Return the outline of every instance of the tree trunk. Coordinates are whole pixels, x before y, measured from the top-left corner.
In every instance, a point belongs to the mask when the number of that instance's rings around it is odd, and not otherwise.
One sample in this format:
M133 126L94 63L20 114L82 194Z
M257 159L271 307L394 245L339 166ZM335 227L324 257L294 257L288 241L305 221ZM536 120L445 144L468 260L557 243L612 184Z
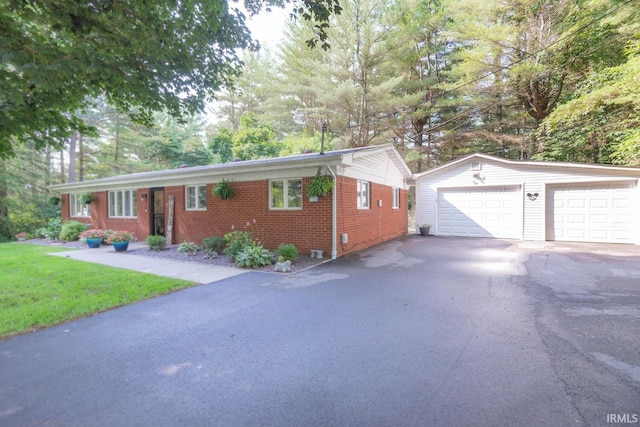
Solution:
M68 182L71 183L75 182L75 173L76 153L76 149L78 137L78 132L74 131L71 136L70 140L69 153L69 177Z
M8 199L8 188L6 168L6 163L4 160L0 160L0 239L4 238L9 239L11 238L11 234L9 224L8 214L9 212L7 203Z
M79 181L84 181L84 150L83 137L84 136L80 135L78 141L78 154L79 172L79 178L78 176Z

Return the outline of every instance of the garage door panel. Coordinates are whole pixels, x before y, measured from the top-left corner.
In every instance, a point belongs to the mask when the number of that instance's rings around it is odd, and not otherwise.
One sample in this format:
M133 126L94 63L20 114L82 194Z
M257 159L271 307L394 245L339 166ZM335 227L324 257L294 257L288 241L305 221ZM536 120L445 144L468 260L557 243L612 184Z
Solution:
M440 190L438 197L438 217L437 232L440 235L478 237L521 238L521 193L519 185L509 187L499 187Z
M633 229L633 213L635 186L634 182L620 182L618 183L600 183L576 184L554 187L550 187L547 192L547 240L598 242L621 243L632 243Z

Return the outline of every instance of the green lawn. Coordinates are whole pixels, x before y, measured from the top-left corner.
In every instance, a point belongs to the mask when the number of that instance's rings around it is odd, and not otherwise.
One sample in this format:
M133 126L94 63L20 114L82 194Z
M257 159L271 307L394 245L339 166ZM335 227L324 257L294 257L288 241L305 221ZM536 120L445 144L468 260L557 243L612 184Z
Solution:
M14 335L81 317L195 285L186 281L166 278L74 260L52 256L46 254L67 249L28 244L6 243L0 245L0 338Z

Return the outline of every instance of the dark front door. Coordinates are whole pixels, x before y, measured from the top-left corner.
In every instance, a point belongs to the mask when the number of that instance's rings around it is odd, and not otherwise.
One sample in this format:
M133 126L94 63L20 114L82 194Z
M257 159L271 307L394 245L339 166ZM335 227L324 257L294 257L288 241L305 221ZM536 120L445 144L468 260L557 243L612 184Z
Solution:
M165 236L165 207L164 188L151 188L151 226L150 235L156 235Z

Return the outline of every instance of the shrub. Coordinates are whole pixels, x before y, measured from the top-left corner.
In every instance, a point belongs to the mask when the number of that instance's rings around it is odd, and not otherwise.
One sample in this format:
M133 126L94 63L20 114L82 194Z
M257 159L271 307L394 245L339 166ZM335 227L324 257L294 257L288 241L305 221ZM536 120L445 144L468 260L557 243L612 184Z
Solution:
M62 227L62 222L60 218L53 218L48 221L47 227L42 230L42 234L46 237L53 240L57 240L60 235Z
M67 241L77 241L81 233L88 229L88 225L75 221L67 221L62 225L61 230L59 236L60 240Z
M166 247L166 239L164 236L156 235L151 235L147 237L146 242L149 246L149 249L153 251L161 251L165 249Z
M205 253L205 258L215 258L220 253L224 251L226 244L225 238L215 236L213 237L205 238L202 242L202 248Z
M272 264L272 253L266 249L261 245L254 242L246 246L240 251L236 255L234 258L237 266L243 268L257 268L261 266Z
M224 249L224 253L229 256L233 258L242 250L246 247L252 245L251 233L244 231L234 231L227 233L224 237L226 244L226 248Z
M289 261L294 262L298 259L299 255L298 251L295 246L296 245L290 244L280 244L276 252L278 257Z
M194 255L198 250L198 246L193 242L189 242L185 241L178 246L177 251L180 253L190 255Z

